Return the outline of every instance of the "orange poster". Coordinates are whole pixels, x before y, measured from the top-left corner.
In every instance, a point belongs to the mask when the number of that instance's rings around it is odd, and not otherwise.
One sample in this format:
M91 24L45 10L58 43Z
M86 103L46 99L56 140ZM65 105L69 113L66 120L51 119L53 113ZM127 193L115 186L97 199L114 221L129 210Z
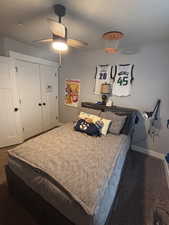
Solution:
M79 100L80 96L80 80L65 80L65 105L71 106L78 107Z

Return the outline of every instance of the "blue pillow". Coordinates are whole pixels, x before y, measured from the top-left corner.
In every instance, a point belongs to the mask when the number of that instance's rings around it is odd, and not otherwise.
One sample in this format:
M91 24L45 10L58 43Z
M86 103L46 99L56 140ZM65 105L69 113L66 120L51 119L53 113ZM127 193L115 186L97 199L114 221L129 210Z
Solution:
M101 136L100 130L98 126L97 127L94 123L90 123L83 119L79 119L74 127L75 131L79 131L80 132L85 133L91 136Z

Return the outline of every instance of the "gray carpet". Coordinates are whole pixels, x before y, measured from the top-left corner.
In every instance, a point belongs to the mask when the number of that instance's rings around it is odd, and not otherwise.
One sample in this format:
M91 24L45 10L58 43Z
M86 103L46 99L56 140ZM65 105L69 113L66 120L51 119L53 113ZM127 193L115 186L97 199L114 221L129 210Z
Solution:
M163 162L161 160L151 157L145 155L140 153L130 151L127 158L119 186L115 204L111 216L109 225L169 225L169 214L168 216L169 208L169 190L167 184Z
M118 190L114 206L109 219L108 225L169 225L169 217L168 213L169 209L169 193L167 183L166 181L164 168L162 163L160 160L150 157L146 157L145 155L135 152L130 151L127 156L127 160L126 160ZM0 225L16 225L20 224L25 225L37 225L34 221L32 217L22 208L20 204L15 201L8 193L5 175L4 170L4 166L7 161L7 155L6 150L0 149Z

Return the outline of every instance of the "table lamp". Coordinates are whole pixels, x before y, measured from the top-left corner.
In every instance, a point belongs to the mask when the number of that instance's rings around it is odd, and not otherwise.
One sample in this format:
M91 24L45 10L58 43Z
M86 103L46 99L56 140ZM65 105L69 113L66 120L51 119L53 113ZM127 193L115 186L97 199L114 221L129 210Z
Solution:
M105 105L106 105L108 98L108 97L111 93L111 85L106 83L104 84L102 84L101 87L101 91L100 92L102 96L102 104Z

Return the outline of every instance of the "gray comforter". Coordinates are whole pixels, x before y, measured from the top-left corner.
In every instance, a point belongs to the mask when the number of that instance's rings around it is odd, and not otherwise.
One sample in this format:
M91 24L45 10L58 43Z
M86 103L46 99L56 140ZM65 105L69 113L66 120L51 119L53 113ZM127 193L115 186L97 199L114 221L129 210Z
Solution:
M111 177L116 160L120 151L124 146L129 144L129 138L125 135L119 135L117 136L109 134L107 136L97 137L93 137L74 131L72 123L69 123L59 128L57 128L47 133L32 139L14 149L9 151L9 156L19 159L28 164L39 172L48 177L59 187L64 190L67 194L81 205L88 215L92 215L104 195L104 193Z

